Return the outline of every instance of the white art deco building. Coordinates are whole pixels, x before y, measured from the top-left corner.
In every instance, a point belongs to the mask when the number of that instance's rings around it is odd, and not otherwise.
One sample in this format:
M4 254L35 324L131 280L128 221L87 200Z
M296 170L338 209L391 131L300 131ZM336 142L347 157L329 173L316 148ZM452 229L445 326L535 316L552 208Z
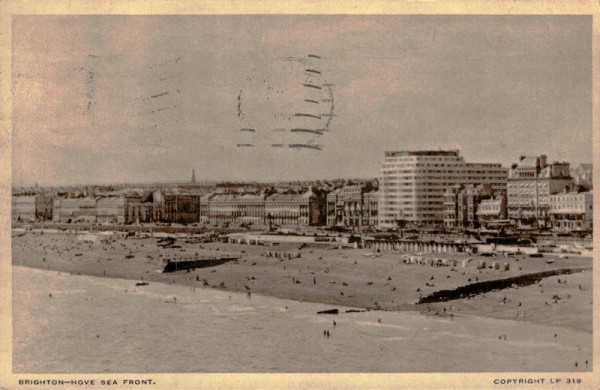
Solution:
M493 189L506 190L508 168L503 168L499 163L466 163L458 150L438 151L421 150L423 151L386 151L380 174L379 205L379 226L383 228L395 226L398 219L414 223L421 223L429 225L443 224L444 215L444 194L447 189L455 185L480 184L490 184Z

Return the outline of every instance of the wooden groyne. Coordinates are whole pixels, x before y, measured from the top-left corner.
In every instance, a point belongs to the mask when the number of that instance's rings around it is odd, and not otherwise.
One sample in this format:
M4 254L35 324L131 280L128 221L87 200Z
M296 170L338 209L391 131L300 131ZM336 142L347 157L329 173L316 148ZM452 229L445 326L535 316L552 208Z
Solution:
M540 272L500 279L479 282L460 287L450 290L441 290L433 293L420 299L416 304L434 303L466 298L471 297L491 291L496 290L500 290L517 286L522 287L535 284L545 278L558 275L576 273L592 269L590 268L564 268Z
M230 261L237 260L237 257L224 257L220 258L204 259L187 260L171 261L167 261L163 270L163 273L167 273L188 270L199 268L204 268L216 266L226 263Z

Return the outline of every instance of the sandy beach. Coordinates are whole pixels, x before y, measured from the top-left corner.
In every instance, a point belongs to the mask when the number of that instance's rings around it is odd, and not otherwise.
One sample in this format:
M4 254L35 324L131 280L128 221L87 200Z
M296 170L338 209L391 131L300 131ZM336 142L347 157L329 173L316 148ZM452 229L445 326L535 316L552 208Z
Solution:
M452 317L428 316L417 312L369 311L346 313L350 308L339 306L340 315L317 315L316 311L331 308L326 304L311 303L242 293L153 282L141 287L130 280L73 275L68 273L13 266L13 285L14 373L26 373L269 372L434 372L591 371L591 334L585 331L513 320L506 320L459 314Z
M301 301L370 309L436 312L443 313L444 309L494 318L511 319L588 331L591 335L592 327L592 272L585 272L548 278L535 285L511 288L450 302L414 306L419 298L440 290L451 289L478 282L555 269L591 267L591 258L574 257L564 258L546 255L542 258L531 258L525 255L498 259L464 254L444 257L457 259L460 265L463 259L472 259L466 267L435 267L402 263L402 253L382 253L379 258L364 257L368 250L354 249L327 249L323 247L309 247L299 250L297 244L274 247L227 244L218 242L198 244L188 239L178 239L175 248L162 248L158 238L121 238L109 243L79 241L75 234L50 234L28 233L20 237L13 237L12 250L13 265L17 265L84 275L168 283L195 287L208 286L224 290L263 295ZM218 256L225 255L239 256L239 260L213 267L198 269L188 272L162 273L165 259L193 259L202 256ZM268 250L300 252L301 258L282 261L265 255ZM507 262L511 270L476 269L479 260Z
M547 256L533 259L524 255L498 259L462 254L445 258L472 259L466 267L436 267L403 263L403 253L385 253L372 258L367 250L314 247L299 249L297 244L272 247L219 243L198 243L189 238L178 238L175 247L163 248L160 238L118 238L109 242L84 242L75 234L30 232L12 238L13 271L14 365L16 372L421 372L580 371L592 370L592 273L588 271L549 277L531 285L491 291L464 299L415 305L421 296L478 282L561 268L591 268L591 258ZM233 256L239 259L214 267L162 274L165 259L189 259L222 255ZM476 268L479 260L510 262L510 271ZM270 250L301 252L301 258L282 260L264 255ZM339 315L318 315L317 310L338 309ZM135 286L141 279L150 283L144 286Z

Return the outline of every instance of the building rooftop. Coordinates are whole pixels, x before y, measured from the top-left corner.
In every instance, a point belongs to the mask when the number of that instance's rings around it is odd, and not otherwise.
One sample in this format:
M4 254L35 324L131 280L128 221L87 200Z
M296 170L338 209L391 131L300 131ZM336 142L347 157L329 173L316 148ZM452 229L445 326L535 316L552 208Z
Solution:
M538 157L534 156L525 156L518 164L517 169L520 168L536 168L538 165Z
M216 194L218 195L214 195L211 199L211 201L217 202L222 201L227 201L234 200L236 197L236 195L230 194Z
M218 194L211 197L211 193L207 195L203 195L202 198L204 200L209 199L216 202L232 201L237 199L248 200L258 200L260 201L264 199L264 197L260 195L250 194Z
M385 151L385 157L391 157L414 156L452 156L459 157L459 150L445 150L447 151L439 150L422 150L418 151Z
M349 185L341 188L339 190L340 194L342 192L360 192L366 186L360 185Z
M274 194L270 196L269 196L264 200L272 202L281 201L289 201L304 200L308 198L313 195L313 191L308 191L302 194Z

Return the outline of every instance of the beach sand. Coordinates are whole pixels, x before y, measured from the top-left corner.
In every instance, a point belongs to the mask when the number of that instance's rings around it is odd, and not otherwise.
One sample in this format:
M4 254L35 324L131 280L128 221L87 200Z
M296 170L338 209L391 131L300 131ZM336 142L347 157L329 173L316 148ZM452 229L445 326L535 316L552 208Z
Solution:
M427 316L417 312L372 311L345 313L346 307L337 306L342 312L338 315L318 315L315 311L329 309L331 305L296 301L227 291L153 282L146 286L136 287L133 280L80 276L61 272L13 266L13 369L15 373L72 373L297 372L438 372L591 371L591 334L585 331L521 321L489 318L458 313L452 317ZM327 329L331 337L322 335Z
M373 258L362 256L369 250L353 249L325 249L321 247L298 249L297 244L272 247L218 243L198 244L180 238L176 243L181 248L160 248L156 238L138 239L122 238L110 243L89 243L78 240L75 234L50 234L28 233L21 237L13 237L12 250L13 264L77 274L159 282L199 287L205 284L228 291L236 291L302 301L371 309L437 311L443 312L444 308L492 318L509 319L570 328L592 332L592 272L586 272L543 279L540 285L508 289L477 296L473 298L426 305L413 305L419 298L440 290L451 289L477 282L560 268L591 267L591 258L547 256L540 258L532 258L522 255L515 258L496 258L461 255L444 257L459 259L459 267L435 267L413 264L404 264L400 253L382 253L380 257ZM197 258L202 255L218 256L224 254L240 256L239 260L214 267L193 270L189 272L161 273L165 259ZM301 258L282 261L264 255L269 250L301 252ZM510 271L475 268L479 260L485 260L489 266L494 261L510 263ZM462 259L473 258L466 268L461 267ZM550 264L546 262L550 257L555 261ZM442 258L442 255L423 255ZM506 296L508 300L500 302Z

